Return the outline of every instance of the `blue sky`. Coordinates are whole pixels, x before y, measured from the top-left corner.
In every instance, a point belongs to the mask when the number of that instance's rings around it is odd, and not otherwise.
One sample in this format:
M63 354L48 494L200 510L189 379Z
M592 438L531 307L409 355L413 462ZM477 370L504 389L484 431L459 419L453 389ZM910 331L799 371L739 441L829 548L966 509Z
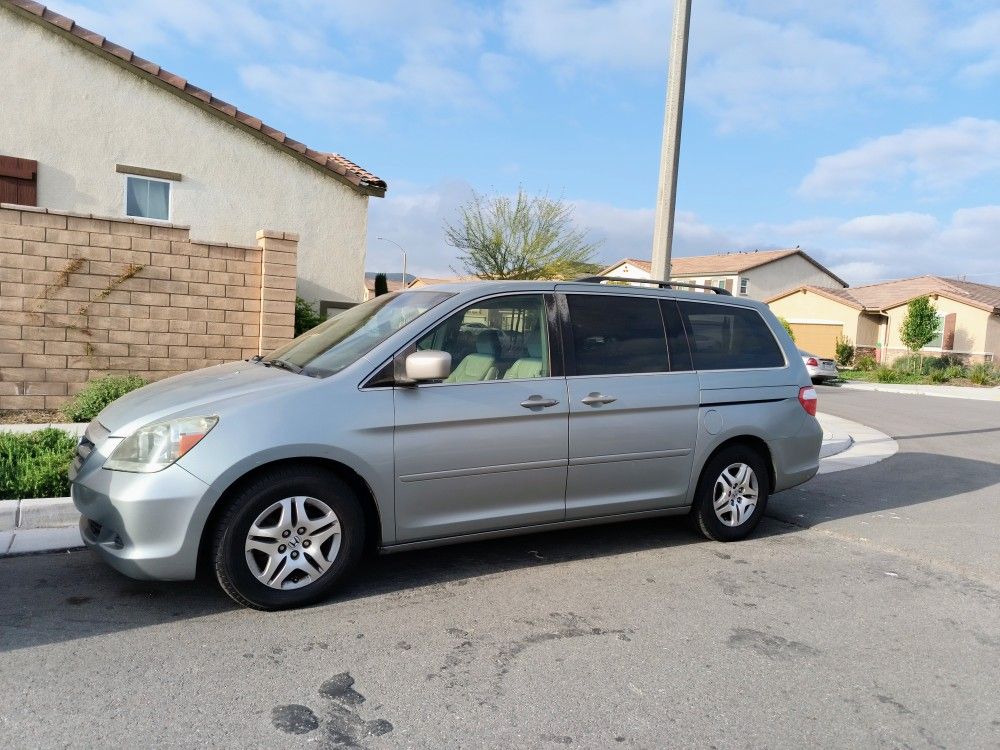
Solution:
M455 254L444 242L442 226L473 190L546 192L573 202L577 223L603 242L599 260L650 256L671 18L671 0L500 0L496 2L297 0L267 3L232 0L77 0L52 7L316 148L342 153L389 181L389 193L370 205L369 270L399 271L398 250L375 237L386 236L407 247L411 272L447 275ZM675 238L675 255L800 245L855 285L885 278L937 272L1000 285L1000 5L994 0L872 0L830 3L811 0L694 0Z

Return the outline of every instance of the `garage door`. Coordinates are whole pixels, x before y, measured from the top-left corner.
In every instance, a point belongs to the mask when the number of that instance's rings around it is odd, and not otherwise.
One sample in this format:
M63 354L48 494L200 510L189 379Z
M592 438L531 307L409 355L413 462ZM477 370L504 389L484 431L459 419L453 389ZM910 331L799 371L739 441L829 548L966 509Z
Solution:
M821 357L834 358L837 339L842 336L842 324L798 323L790 323L795 339L795 344L801 349Z

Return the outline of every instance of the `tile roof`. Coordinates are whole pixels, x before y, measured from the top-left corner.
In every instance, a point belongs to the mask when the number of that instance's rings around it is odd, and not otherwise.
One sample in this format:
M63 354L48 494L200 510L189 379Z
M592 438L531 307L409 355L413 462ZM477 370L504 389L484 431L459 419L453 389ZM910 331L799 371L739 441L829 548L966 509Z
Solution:
M926 275L904 279L894 280L845 289L830 288L807 285L784 292L766 301L771 302L803 289L834 298L858 309L876 312L903 305L917 297L935 294L993 312L1000 312L1000 287L944 277Z
M259 119L239 110L235 106L217 98L207 91L190 84L186 79L134 54L131 50L109 41L102 36L78 25L71 19L60 14L33 0L0 0L1 5L34 22L77 43L81 46L157 84L192 103L198 103L201 108L246 130L304 162L316 167L365 194L380 197L386 193L386 182L341 155L314 150L290 138L284 133L263 123Z
M803 251L797 248L790 249L743 251L686 257L672 257L671 262L671 278L703 275L739 273L797 254L845 286L848 284L828 270ZM600 275L605 275L623 263L627 262L647 272L651 272L652 265L651 261L631 258L625 258L602 270Z

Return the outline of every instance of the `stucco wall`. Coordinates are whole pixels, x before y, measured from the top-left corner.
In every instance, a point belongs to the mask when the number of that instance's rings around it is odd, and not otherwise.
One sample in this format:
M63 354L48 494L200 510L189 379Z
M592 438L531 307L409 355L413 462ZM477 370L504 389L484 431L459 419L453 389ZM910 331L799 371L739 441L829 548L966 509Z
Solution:
M990 312L939 296L932 304L941 316L956 313L954 345L950 351L978 355L987 352L987 324L990 317ZM890 350L906 348L900 337L900 327L907 314L907 305L905 304L886 311L889 316L887 345ZM924 351L940 351L935 348Z
M992 314L988 319L986 336L985 340L986 342L984 347L986 352L992 355L992 360L996 362L1000 361L1000 314Z
M749 279L748 297L760 300L768 299L786 290L803 285L813 285L827 287L842 288L842 285L833 278L799 255L790 255L759 267L747 270L742 275Z
M0 7L0 64L4 80L0 118L0 154L38 160L38 206L79 213L124 216L124 175L115 172L116 163L181 173L183 180L172 183L172 222L191 226L193 235L211 242L252 244L259 227L275 227L300 234L299 293L311 300L362 300L368 197L149 82Z
M802 290L770 303L769 306L776 315L784 318L791 322L804 323L822 323L841 322L843 326L842 333L856 344L865 345L875 343L859 339L859 311L844 304L807 290Z

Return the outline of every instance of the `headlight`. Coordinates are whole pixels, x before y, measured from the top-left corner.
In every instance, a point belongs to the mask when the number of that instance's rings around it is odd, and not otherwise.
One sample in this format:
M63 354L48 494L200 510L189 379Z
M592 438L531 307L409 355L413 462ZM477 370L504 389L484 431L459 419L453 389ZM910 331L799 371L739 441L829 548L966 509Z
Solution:
M105 463L104 468L112 470L147 473L158 472L168 467L194 447L218 423L218 416L206 416L204 417L189 417L152 423L141 428L119 444Z

